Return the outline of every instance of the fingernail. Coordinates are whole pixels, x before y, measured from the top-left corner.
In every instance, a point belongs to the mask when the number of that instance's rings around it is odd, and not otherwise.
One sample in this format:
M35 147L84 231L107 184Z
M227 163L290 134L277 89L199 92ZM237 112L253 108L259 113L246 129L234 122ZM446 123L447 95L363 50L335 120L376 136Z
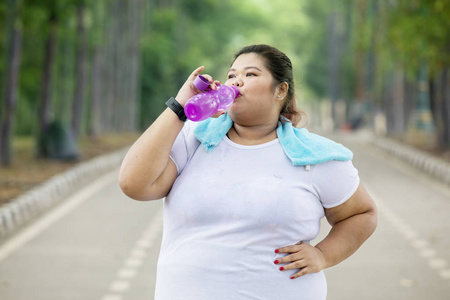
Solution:
M280 267L279 270L282 271L284 270L284 267Z
M275 259L274 264L278 264L279 262L280 261L276 260Z
M277 249L276 248L275 253L279 253L279 249Z
M290 279L294 279L296 277L292 276L291 275Z

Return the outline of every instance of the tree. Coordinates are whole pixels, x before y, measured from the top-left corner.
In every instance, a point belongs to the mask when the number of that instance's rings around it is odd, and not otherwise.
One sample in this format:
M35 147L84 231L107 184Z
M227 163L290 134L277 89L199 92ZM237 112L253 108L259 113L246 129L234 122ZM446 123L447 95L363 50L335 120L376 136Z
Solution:
M38 157L47 157L45 141L45 135L52 120L51 111L52 113L51 97L53 72L56 59L57 52L59 21L58 12L55 4L53 1L49 6L47 25L48 23L48 31L47 40L45 46L45 50L41 80L41 91L39 115L39 124L38 151L37 153Z
M12 136L12 128L15 108L17 100L17 94L19 87L18 82L21 62L22 50L21 17L20 19L21 1L19 0L10 0L7 2L8 14L8 19L7 26L8 30L6 43L7 49L5 57L6 75L5 85L4 106L2 112L2 120L0 128L0 145L1 165L9 165L12 160L11 142Z
M76 139L79 135L82 118L83 110L83 104L85 103L86 91L86 87L88 75L88 65L87 56L88 44L86 12L87 8L84 2L77 3L77 35L78 39L77 44L76 76L76 85L74 98L72 108L71 132Z

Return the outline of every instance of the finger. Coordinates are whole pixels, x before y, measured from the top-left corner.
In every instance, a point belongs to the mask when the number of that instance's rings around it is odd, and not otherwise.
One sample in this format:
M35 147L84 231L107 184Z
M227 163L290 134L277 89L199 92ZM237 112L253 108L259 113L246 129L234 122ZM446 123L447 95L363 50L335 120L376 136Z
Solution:
M278 258L274 261L275 264L279 264L288 263L302 259L301 255L298 252Z
M308 267L305 267L296 273L290 276L290 279L293 279L298 278L305 275L310 273L310 271Z
M212 77L213 76L211 76L207 74L202 74L203 77L207 79L210 83L210 88L214 90L217 90L217 87L215 82Z
M203 71L205 67L203 66L201 66L199 67L192 72L190 76L191 77L194 79Z
M216 80L213 82L217 85L215 86L221 85L221 81Z
M298 252L301 248L301 244L295 244L297 245L293 245L279 248L275 250L275 253L289 253Z
M280 267L279 270L282 271L294 270L304 268L306 267L306 264L303 259L302 259L294 262Z

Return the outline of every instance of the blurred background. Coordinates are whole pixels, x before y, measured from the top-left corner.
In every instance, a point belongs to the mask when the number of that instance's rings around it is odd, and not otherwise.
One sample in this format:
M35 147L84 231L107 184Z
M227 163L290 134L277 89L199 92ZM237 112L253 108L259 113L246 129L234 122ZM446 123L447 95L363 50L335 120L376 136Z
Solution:
M25 161L28 169L37 164L38 176L45 176L37 158L67 161L86 158L132 142L136 137L135 133L146 129L164 108L165 100L174 95L193 69L205 64L205 71L219 80L224 80L233 55L240 47L255 43L266 43L278 47L293 60L299 105L311 116L309 126L324 130L368 128L380 135L387 135L434 153L449 156L450 142L450 2L445 0L382 1L368 0L288 0L281 2L258 0L237 1L193 0L126 1L122 0L5 0L0 3L0 106L1 118L0 153L2 166L11 168ZM22 189L6 178L3 168L1 200L9 198ZM20 179L25 189L39 178ZM50 169L59 167L46 160ZM7 173L8 177L20 176L14 173Z
M358 138L360 132L386 138L421 151L434 158L450 162L450 0L285 0L281 1L259 0L94 0L3 0L0 6L0 207L52 176L90 159L128 146L155 120L165 107L164 102L176 93L192 70L201 65L216 79L224 81L234 53L248 44L266 43L277 47L290 57L294 66L298 105L309 115L309 122L302 125L312 130L332 135L338 133ZM413 278L402 277L403 286L415 285ZM439 269L443 278L450 277L450 271ZM441 198L449 199L446 191Z

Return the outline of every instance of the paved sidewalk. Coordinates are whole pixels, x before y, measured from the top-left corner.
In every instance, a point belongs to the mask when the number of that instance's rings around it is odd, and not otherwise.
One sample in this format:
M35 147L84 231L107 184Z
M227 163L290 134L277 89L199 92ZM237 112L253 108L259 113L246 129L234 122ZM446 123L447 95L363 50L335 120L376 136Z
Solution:
M127 147L115 152L101 156L79 164L67 171L57 175L31 189L23 194L17 197L7 204L0 206L0 242L4 239L12 234L19 228L61 202L61 201L93 180L119 166L129 147Z

